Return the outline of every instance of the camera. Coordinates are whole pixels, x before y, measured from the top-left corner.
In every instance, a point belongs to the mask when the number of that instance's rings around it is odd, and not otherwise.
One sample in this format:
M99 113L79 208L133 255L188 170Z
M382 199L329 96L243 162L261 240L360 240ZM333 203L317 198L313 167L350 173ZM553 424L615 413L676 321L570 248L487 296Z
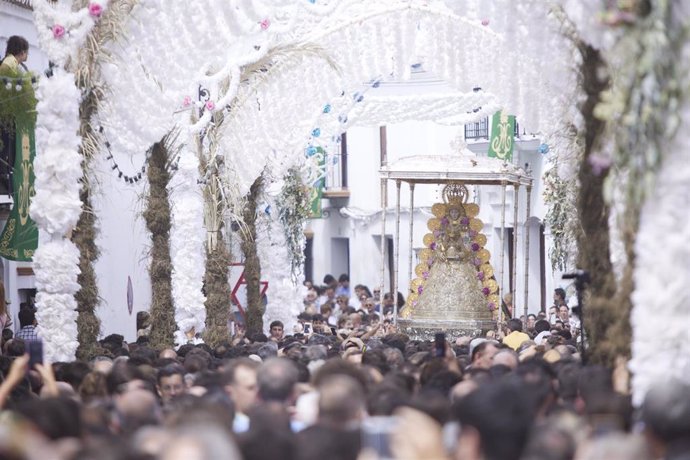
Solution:
M391 460L394 458L391 449L391 436L397 427L398 421L395 417L389 416L374 416L366 419L362 422L361 429L362 443L361 445L362 449L369 449L376 452L380 460Z
M29 356L29 360L28 369L33 369L36 364L43 364L43 342L40 340L30 340L26 343Z
M446 347L446 337L445 333L436 333L434 341L434 356L442 358L445 357Z

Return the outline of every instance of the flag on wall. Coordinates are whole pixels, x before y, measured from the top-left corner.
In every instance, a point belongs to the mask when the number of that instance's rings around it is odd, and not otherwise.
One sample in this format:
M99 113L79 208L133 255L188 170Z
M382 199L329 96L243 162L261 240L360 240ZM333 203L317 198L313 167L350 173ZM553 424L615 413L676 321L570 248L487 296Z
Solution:
M34 188L34 175L33 164L35 153L34 123L17 118L15 122L15 133L16 151L13 172L13 205L5 226L0 237L0 256L10 260L19 261L31 261L38 242L38 229L29 215L29 210L31 199L35 193Z
M491 140L489 146L488 156L500 159L507 162L512 160L512 156L514 143L515 115L508 115L501 110L493 115L492 121Z
M315 153L310 158L314 161L318 161L318 170L322 172L321 177L314 182L310 191L311 195L310 218L322 218L322 196L325 185L325 174L323 173L325 169L326 153L323 148L317 147L313 149Z

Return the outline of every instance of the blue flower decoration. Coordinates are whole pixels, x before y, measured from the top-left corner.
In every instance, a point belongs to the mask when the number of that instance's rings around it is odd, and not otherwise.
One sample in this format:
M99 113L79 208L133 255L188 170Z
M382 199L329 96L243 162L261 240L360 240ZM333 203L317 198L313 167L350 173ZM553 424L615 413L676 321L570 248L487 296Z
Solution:
M317 153L317 149L315 147L311 146L310 145L307 149L306 154L307 152L307 156L311 157Z
M329 113L331 110L331 106L330 104L326 104L323 109L323 113Z
M265 214L270 215L271 211L271 205L267 205L264 210Z
M360 92L357 92L353 94L353 100L356 102L360 102L362 101L364 97Z
M312 136L315 137L319 137L321 133L320 128L315 128L312 132Z
M548 153L550 149L548 144L544 143L543 143L539 145L538 150L540 154L546 154Z

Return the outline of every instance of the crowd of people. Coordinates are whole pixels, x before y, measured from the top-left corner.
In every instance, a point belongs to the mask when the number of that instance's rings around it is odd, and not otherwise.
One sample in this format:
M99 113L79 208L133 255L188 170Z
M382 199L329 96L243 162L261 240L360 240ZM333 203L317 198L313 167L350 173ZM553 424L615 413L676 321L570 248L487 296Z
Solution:
M175 349L153 350L145 333L129 344L122 335L110 335L99 341L104 353L88 362L30 363L29 342L17 337L5 340L0 358L0 459L113 459L246 459L350 459L583 460L690 459L690 385L672 380L660 383L649 392L641 408L633 409L626 380L609 368L582 364L575 332L578 327L559 290L554 299L557 312L508 321L505 330L451 341L414 340L396 331L393 316L395 296L383 296L360 285L349 291L349 280L344 277L323 289L310 286L297 327L287 332L280 320L269 323L269 335L258 332L239 333L215 347L188 344Z

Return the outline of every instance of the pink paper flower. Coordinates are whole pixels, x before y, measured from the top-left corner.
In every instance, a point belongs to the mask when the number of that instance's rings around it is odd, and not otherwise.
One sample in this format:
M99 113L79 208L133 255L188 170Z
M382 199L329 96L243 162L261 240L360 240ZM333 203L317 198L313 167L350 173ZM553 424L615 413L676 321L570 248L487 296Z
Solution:
M260 22L260 26L262 30L267 30L270 26L270 21L267 17L266 19L264 19Z
M215 103L212 101L210 100L206 102L205 107L207 110L211 111L215 110Z
M496 308L496 304L493 302L489 302L488 305L488 307L490 311L494 311Z
M490 289L488 287L484 287L482 290L482 293L486 296L488 296L490 293Z
M103 11L103 6L98 3L92 2L94 3L90 3L88 7L89 13L92 17L98 18L102 15Z
M477 236L478 234L478 232L474 230L470 230L468 233L471 238L473 238Z
M431 250L435 250L436 248L436 243L434 242L432 242L429 247Z
M420 294L421 295L423 291L423 286L419 286L417 290L418 294Z
M425 271L424 273L423 271L422 277L424 280L428 279L429 274L430 273Z
M468 217L463 217L461 220L461 224L464 225L469 225L469 221L470 222Z
M62 25L58 24L54 24L52 28L52 32L55 39L59 39L63 37L66 33L65 29Z
M490 22L489 19L482 19L481 24L484 26L488 26Z
M478 267L479 266L480 266L482 262L481 259L477 258L475 258L474 261L474 265Z
M482 271L481 271L477 273L477 276L478 280L483 281L485 278L485 273Z
M188 107L191 105L192 101L191 97L189 96L185 96L183 100L182 104L184 107Z
M472 251L476 252L480 250L481 247L480 246L478 243L473 243L471 247Z

